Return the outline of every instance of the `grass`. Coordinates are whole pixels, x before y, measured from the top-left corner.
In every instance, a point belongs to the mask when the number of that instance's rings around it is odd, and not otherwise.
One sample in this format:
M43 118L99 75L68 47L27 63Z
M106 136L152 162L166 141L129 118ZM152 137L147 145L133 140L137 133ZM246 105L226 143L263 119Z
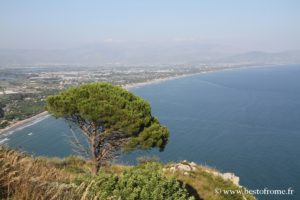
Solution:
M3 199L10 199L17 200L25 199L23 200L44 199L78 199L79 195L75 192L76 186L72 182L74 175L63 170L57 168L48 163L45 159L35 159L22 153L17 152L12 150L1 148L0 151L0 164L1 168L0 175L0 197Z
M90 183L77 181L81 177L92 176L90 171L91 167L91 163L78 157L74 156L68 157L63 159L39 157L35 158L20 152L2 147L0 147L0 199L21 200L40 200L44 199L55 200L75 199L84 200L90 199L88 193L93 183L92 179ZM244 196L238 195L220 195L215 193L215 188L227 189L231 189L235 190L240 188L236 186L230 181L226 181L205 171L205 167L197 166L195 171L189 172L188 176L179 171L172 173L168 171L164 172L166 177L174 177L180 182L185 184L189 192L197 199L211 200L228 199L256 199L252 196L248 195ZM133 168L132 166L120 165L114 164L103 168L105 172L114 174L118 176L122 176L124 171ZM162 170L169 165L159 164ZM95 200L99 198L94 197Z
M177 180L178 180L186 184L191 194L193 194L197 199L212 200L237 200L241 199L246 200L254 200L255 198L251 195L248 194L244 195L236 194L232 195L226 194L217 194L215 189L228 190L233 190L235 191L243 189L233 184L231 181L222 179L221 177L213 175L205 170L209 167L199 166L198 164L195 171L191 171L188 175L184 175L181 171L177 171L174 173L166 171L166 176L175 176ZM217 171L214 169L209 169L212 171Z

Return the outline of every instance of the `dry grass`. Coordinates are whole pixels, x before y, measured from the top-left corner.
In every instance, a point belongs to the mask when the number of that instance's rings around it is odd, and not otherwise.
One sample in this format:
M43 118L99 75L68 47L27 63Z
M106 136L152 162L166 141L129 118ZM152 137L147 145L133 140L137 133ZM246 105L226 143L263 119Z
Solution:
M89 194L90 190L94 183L92 178L90 182L80 182L76 181L79 177L90 176L91 163L77 157L69 157L64 159L52 158L35 158L20 152L2 147L0 145L0 199L19 200L86 200L92 198ZM230 181L225 181L219 177L216 177L211 174L206 172L204 167L198 166L196 171L190 172L189 175L185 175L181 172L174 172L176 173L166 172L166 176L175 176L176 179L186 184L190 193L194 195L198 199L212 200L227 199L231 198L215 194L215 188L232 189L237 189L237 186L233 185ZM125 170L130 168L133 166L119 165L115 164L110 166L106 166L103 170L121 176ZM99 199L96 194L92 199L96 200ZM255 199L251 196L246 196L246 199ZM237 199L244 199L242 198L234 198Z
M13 150L0 146L0 199L19 200L79 200L87 200L92 197L88 197L90 187L94 184L92 180L89 184L85 182L75 184L75 179L81 176L90 175L91 163L80 158L72 156L64 159L54 158L44 158L42 157L34 158L24 153ZM105 170L118 174L122 174L126 166L118 165L114 165L110 167L105 167ZM92 199L96 200L100 198L94 196Z
M199 200L201 199L206 200L231 200L235 199L248 200L255 200L255 198L251 195L223 195L216 193L215 189L236 190L240 190L242 189L235 185L230 181L226 181L220 177L207 172L208 166L201 166L197 165L196 170L188 173L188 175L184 175L184 173L180 171L176 171L175 174L169 171L165 171L167 176L175 176L177 180L181 181L181 182L186 184L189 192ZM216 169L208 168L213 171L216 171Z
M0 173L0 199L14 199L18 200L22 199L26 200L51 199L79 199L78 188L75 184L72 183L73 175L62 170L58 169L53 166L49 165L49 163L42 159L35 159L22 153L16 152L16 151L0 147L0 164L1 168Z

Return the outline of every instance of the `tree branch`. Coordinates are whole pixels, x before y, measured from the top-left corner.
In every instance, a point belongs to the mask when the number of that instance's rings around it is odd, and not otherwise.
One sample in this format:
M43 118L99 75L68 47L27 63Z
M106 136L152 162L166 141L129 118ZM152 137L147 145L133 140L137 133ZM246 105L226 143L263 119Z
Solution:
M84 147L81 142L76 135L76 134L71 127L70 130L72 134L70 137L70 142L73 147L72 150L78 154L82 156L87 158L91 156L90 155L88 148Z

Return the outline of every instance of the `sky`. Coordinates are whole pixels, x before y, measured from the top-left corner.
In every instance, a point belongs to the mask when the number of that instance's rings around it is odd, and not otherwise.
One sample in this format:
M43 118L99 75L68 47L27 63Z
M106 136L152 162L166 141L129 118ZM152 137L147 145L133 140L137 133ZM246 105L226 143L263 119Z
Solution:
M249 50L278 51L300 49L300 0L294 0L94 0L52 0L48 1L34 0L19 1L15 0L0 0L0 48L21 49L56 49L73 48L85 45L96 44L104 42L109 43L127 43L142 42L146 43L183 42L193 42L197 43L225 45L240 49Z

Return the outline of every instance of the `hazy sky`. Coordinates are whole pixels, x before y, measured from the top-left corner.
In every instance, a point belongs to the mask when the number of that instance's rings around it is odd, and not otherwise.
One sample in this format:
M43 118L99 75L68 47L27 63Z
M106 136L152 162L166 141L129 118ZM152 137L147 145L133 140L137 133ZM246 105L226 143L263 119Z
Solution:
M300 0L294 0L117 0L81 0L51 0L47 1L35 0L26 0L22 1L12 0L0 0L0 48L40 48L44 49L67 48L102 42L164 42L194 41L199 43L227 45L244 49L276 51L291 49L300 49Z

